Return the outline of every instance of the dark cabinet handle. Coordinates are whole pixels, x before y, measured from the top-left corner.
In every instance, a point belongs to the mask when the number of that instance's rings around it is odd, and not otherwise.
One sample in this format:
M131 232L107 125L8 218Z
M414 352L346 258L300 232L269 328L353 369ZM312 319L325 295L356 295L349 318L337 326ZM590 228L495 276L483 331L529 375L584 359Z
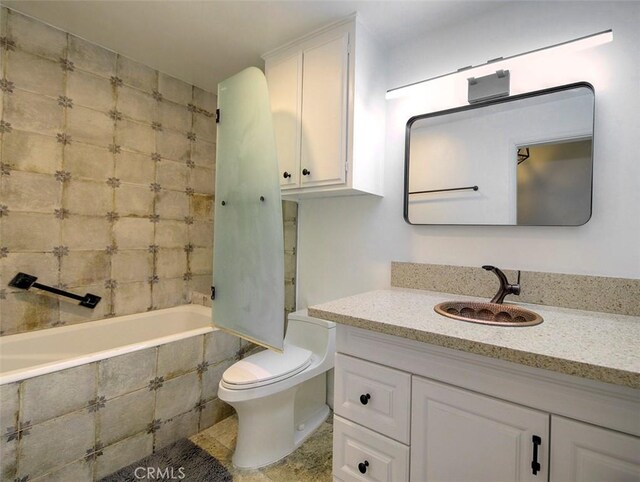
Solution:
M538 460L538 448L541 444L541 437L536 435L532 435L533 449L533 459L531 465L533 475L537 475L538 471L541 471L541 466Z
M369 463L366 459L365 461L358 464L358 468L360 472L360 473L365 474L369 465Z
M311 171L305 168L305 169L302 170L302 174L305 176L310 175L311 173Z
M363 394L360 396L360 400L361 404L366 405L367 405L369 400L371 397L371 396L368 392L367 394Z
M284 179L291 178L292 176L292 175L286 171L283 173L283 177Z

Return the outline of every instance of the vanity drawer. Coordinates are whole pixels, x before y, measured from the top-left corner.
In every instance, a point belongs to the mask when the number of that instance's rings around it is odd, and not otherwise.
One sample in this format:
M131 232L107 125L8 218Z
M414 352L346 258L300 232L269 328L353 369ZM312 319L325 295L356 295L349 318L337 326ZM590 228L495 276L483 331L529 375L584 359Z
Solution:
M405 444L409 444L411 374L341 354L337 354L335 363L334 408L336 414L365 426L382 434L393 438Z
M333 474L336 480L340 480L344 482L357 481L390 481L397 482L408 481L409 471L409 448L404 445L338 416L334 416L333 455Z

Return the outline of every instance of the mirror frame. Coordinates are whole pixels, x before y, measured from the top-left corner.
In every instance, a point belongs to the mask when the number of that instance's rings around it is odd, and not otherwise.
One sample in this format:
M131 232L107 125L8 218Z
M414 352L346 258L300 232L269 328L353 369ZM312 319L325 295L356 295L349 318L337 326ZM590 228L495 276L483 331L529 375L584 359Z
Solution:
M591 83L584 81L573 83L501 98L491 100L415 116L411 117L406 123L405 142L404 179L404 208L403 216L406 223L413 226L474 226L527 227L545 226L552 227L570 227L583 226L591 219L593 211L593 175L595 136L595 89ZM409 172L411 128L416 121L433 117L442 116L520 100L577 88L587 88L593 93L592 140L592 164L590 185L591 189L591 195L589 209L589 216L584 223L569 225L529 225L507 224L465 224L443 223L434 224L422 223L412 223L409 219Z

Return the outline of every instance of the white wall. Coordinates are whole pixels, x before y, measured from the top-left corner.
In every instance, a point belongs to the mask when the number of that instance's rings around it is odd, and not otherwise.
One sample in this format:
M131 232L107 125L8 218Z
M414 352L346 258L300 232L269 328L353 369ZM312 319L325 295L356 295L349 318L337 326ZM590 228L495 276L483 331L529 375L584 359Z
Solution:
M503 268L640 278L640 160L637 147L640 119L640 4L636 2L516 2L456 27L433 33L389 53L387 73L390 88L500 56L507 56L611 28L615 31L613 42L572 56L536 64L534 68L512 68L512 94L583 80L593 83L596 95L593 217L586 225L579 227L542 227L410 226L402 219L404 131L406 120L416 113L432 111L464 104L466 95L465 78L431 84L439 87L437 93L423 98L388 100L385 169L385 198L362 197L302 200L299 209L299 244L298 303L300 307L388 285L390 264L392 260L476 266L492 263Z

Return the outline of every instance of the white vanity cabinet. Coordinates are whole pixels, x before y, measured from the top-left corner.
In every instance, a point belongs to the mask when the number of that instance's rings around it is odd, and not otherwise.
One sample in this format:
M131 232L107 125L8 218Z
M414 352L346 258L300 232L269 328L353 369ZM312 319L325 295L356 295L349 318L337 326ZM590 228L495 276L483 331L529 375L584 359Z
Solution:
M342 482L360 480L427 482L431 481L550 482L640 482L640 393L636 390L552 372L338 324L335 372L334 478Z
M375 41L360 22L354 16L312 33L302 38L264 55L266 76L269 89L279 163L282 194L291 198L368 193L382 195L382 160L384 155L385 97L384 70L379 59L380 53Z

